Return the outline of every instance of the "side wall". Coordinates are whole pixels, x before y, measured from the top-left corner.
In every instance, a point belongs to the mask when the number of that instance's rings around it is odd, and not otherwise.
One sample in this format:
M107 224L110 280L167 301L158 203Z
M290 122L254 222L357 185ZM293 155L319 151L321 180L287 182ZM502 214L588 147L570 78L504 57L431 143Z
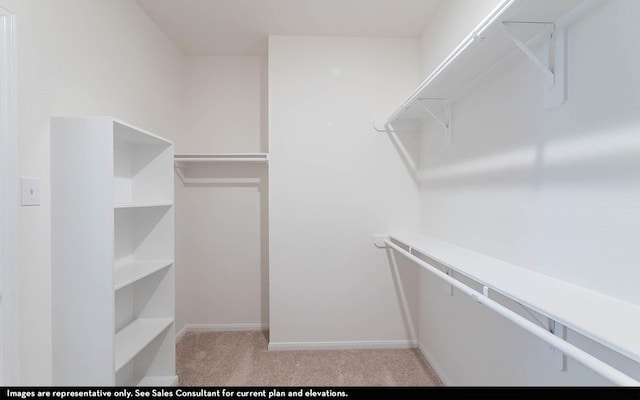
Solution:
M421 180L421 221L423 233L635 303L639 303L640 259L635 239L640 225L640 141L637 134L640 127L640 60L635 39L640 32L635 17L640 14L640 4L633 0L609 0L568 27L568 102L547 112L543 106L541 73L523 56L519 55L477 87L471 94L454 104L453 144L449 147L444 146L437 126L430 122L423 135ZM547 346L462 295L446 296L441 285L426 272L421 275L420 317L420 345L446 382L453 385L607 385L606 381L571 360L565 373L555 368L556 357ZM637 364L607 351L570 331L569 339L639 379Z
M373 131L371 119L388 115L418 82L418 40L401 39L333 38L273 36L269 42L270 206L270 349L405 346L415 342L415 310L405 304L415 304L417 292L417 271L410 267L398 273L389 265L383 251L373 247L372 234L387 233L394 225L405 226L418 221L418 188L390 137Z
M214 163L189 170L189 176L199 181L184 182L176 176L176 212L177 310L177 331L187 326L191 329L258 329L268 323L268 177L266 164ZM184 129L176 142L176 153L245 153L267 152L266 104L267 100L266 57L186 57L184 73Z
M482 20L487 15L504 1L502 0L445 0L440 2L422 34L421 39L421 73L424 79L448 56L451 52Z
M0 0L0 4L16 13L18 30L18 174L41 178L41 206L21 209L19 217L21 317L22 347L22 384L51 385L51 298L49 146L49 117L53 115L110 115L173 140L180 127L182 55L135 3L127 0L96 1L62 0L53 2Z

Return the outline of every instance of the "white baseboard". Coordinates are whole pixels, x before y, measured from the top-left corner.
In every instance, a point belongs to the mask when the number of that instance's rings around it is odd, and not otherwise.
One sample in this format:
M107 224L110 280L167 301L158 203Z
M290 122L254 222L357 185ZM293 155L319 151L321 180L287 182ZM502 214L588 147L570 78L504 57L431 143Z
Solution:
M451 380L449 378L443 371L440 365L436 361L435 359L427 349L426 347L419 343L418 348L419 350L434 370L441 380L445 386L452 386Z
M214 332L237 331L258 331L267 330L269 326L268 324L256 323L249 323L245 324L187 324L176 333L176 342L188 332Z
M358 341L336 342L270 342L268 346L268 351L301 350L339 350L362 349L400 349L417 348L417 340L390 340L388 341Z

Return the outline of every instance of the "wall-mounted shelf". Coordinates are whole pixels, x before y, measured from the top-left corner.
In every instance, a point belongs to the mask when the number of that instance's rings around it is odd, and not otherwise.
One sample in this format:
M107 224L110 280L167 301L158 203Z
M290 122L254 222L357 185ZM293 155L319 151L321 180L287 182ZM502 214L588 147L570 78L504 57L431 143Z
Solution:
M211 177L213 167L222 165L220 164L234 166L234 170L254 169L254 166L268 165L268 153L210 153L206 154L176 154L174 158L175 172L184 184L204 184L225 185L232 184L255 185L260 183L260 178L255 176L247 177ZM221 168L215 168L216 172Z
M201 164L202 163L239 162L246 163L244 162L255 163L264 163L268 162L268 153L221 153L215 154L209 153L207 154L176 154L174 157L175 166L179 168L195 163Z
M403 131L418 132L422 121L434 117L450 135L451 126L449 122L451 103L461 96L470 85L516 51L521 51L540 69L545 77L545 101L547 109L565 102L564 37L564 27L579 14L592 7L600 1L594 0L564 0L550 1L528 0L505 0L488 15L425 80L418 87L411 95L386 121L383 128L374 128L380 132L394 132ZM544 55L540 58L531 47L546 42Z
M527 269L448 243L425 236L408 233L395 233L388 237L376 236L373 243L378 247L391 247L437 275L481 303L490 306L494 303L490 297L492 292L501 294L525 307L546 317L557 326L561 325L577 332L635 361L640 363L640 306L611 297L586 288ZM618 383L630 383L637 386L636 381L604 366L605 377L618 379ZM455 275L463 276L479 283L483 288L482 292L477 291L455 279ZM591 360L587 354L587 364L598 369L603 366L601 362ZM518 315L508 315L493 308L512 321L518 322ZM441 268L433 267L426 258L436 261ZM543 334L553 330L545 325ZM581 349L572 353L580 355Z
M165 207L170 207L174 204L173 203L167 202L161 202L157 203L126 203L114 204L114 209L121 209L142 208Z

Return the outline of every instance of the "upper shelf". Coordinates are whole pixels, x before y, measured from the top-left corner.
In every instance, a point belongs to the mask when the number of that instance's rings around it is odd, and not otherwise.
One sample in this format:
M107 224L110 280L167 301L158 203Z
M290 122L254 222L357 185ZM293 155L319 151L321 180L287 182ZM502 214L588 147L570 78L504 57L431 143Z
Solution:
M538 57L526 47L545 37L555 40L554 24L565 25L583 10L597 4L597 0L505 0L490 13L417 88L411 95L386 121L384 129L404 130L417 128L416 123L439 112L430 102L439 101L445 104L443 118L435 117L448 129L448 112L446 105L457 98L473 82L519 48L540 67L549 69L546 73L553 81L554 77L554 65L544 66L544 60L533 60ZM564 86L557 91L564 95ZM556 104L563 102L564 98Z
M200 163L231 162L240 162L263 163L268 162L268 153L222 153L214 154L208 153L210 154L175 154L174 159L175 165L182 168L185 164Z

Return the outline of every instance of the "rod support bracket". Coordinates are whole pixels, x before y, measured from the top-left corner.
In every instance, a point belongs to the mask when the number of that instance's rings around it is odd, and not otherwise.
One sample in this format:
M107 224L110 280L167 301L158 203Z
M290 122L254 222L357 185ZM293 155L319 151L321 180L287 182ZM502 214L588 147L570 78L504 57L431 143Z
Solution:
M454 294L454 287L451 283L445 282L445 291L449 296L453 296ZM446 267L445 270L446 275L450 276L450 277L454 278L454 273L453 269Z
M389 247L388 246L385 242L390 239L390 235L374 235L373 238L373 242L375 247L380 249Z
M545 108L550 109L563 104L566 100L566 65L565 61L566 49L566 38L564 28L558 29L554 23L548 22L520 21L504 21L499 25L502 31L530 60L543 74L545 78ZM543 28L544 37L546 38L546 50L540 58L529 45L521 40L510 27L515 26L524 26L527 25L535 25Z
M395 131L390 127L390 125L388 124L383 125L383 128L378 128L376 125L375 120L373 123L373 127L374 131L381 133L391 133Z
M451 145L451 102L446 99L440 98L416 98L416 103L436 121L444 128L446 144ZM441 106L441 115L438 114L431 106L432 102Z
M548 328L551 333L563 340L567 342L567 327L558 322L548 317ZM556 348L551 347L552 352L555 353L556 358L554 362L556 367L559 371L567 371L567 356Z

